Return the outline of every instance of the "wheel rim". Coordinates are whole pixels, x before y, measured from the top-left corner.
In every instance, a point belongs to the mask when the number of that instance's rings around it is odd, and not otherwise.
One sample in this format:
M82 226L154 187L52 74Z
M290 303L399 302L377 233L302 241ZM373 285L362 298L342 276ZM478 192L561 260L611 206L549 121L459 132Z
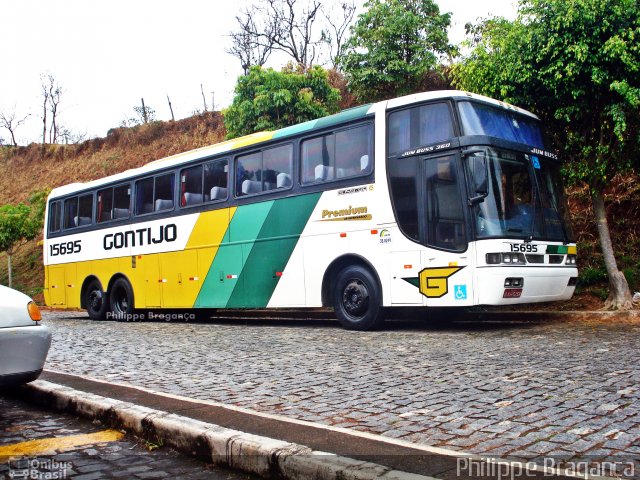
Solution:
M89 305L90 309L96 312L100 311L103 305L104 298L102 290L96 289L92 289L89 294Z
M368 309L370 297L369 292L365 284L361 281L357 279L353 279L348 282L343 291L342 302L345 312L354 317L360 317L364 315Z
M118 313L126 313L128 308L128 299L125 289L120 289L116 292L115 305L116 309Z

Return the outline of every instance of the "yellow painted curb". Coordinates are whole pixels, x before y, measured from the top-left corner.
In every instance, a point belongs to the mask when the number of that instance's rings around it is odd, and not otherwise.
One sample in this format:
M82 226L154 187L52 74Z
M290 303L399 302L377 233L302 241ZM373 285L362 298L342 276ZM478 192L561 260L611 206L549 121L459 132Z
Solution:
M33 456L69 450L81 446L120 440L125 435L121 432L116 430L106 430L94 433L33 440L7 445L0 445L0 457Z

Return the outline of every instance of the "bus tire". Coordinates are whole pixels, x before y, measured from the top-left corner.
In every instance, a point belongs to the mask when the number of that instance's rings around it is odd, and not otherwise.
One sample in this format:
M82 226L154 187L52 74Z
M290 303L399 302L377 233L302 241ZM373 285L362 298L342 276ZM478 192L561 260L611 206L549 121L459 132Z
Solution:
M133 291L128 281L123 278L118 278L112 286L109 295L110 310L115 319L123 321L129 320L134 310L134 300Z
M336 316L343 327L350 330L359 330L364 331L379 328L383 322L380 288L373 274L365 267L358 265L353 265L345 268L338 273L335 284L333 295L333 304Z
M100 282L96 279L92 279L86 287L84 303L90 319L95 320L104 320L106 317L106 313L109 306L109 300L107 294L102 289Z

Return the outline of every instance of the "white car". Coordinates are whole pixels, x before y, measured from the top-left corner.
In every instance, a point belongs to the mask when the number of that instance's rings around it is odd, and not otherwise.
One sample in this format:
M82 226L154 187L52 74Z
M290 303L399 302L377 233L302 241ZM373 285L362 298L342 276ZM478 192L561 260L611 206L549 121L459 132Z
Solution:
M51 333L49 328L41 324L41 314L36 304L27 296L22 293L4 286L0 285L0 386L25 383L35 380L41 374L49 349L51 341Z

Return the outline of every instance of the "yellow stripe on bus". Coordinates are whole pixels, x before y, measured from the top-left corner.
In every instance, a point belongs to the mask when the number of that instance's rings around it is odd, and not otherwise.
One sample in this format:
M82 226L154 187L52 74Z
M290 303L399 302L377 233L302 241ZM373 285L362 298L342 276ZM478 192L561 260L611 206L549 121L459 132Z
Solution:
M209 247L215 247L216 251L228 229L229 224L235 213L237 207L232 207L227 209L215 210L201 213L193 229L186 245L186 249Z
M121 432L116 430L105 430L94 433L33 440L22 442L16 444L0 445L0 457L15 457L34 456L64 451L73 449L77 447L120 440L125 435Z

